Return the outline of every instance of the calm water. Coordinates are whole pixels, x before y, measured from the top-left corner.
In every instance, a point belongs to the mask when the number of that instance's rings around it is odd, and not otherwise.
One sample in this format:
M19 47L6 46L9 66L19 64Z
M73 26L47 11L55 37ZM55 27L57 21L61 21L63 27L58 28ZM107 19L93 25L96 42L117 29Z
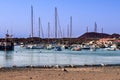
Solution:
M93 64L102 64L100 63L107 64L120 64L120 50L114 51L108 51L100 49L96 51L84 51L86 50L79 51L75 51L65 50L61 51L47 50L36 50L24 49L18 46L16 46L14 51L4 52L5 51L0 51L0 66L3 67L12 67L13 65L20 66L26 66L31 65L35 66L50 65L65 65L72 64L76 65Z

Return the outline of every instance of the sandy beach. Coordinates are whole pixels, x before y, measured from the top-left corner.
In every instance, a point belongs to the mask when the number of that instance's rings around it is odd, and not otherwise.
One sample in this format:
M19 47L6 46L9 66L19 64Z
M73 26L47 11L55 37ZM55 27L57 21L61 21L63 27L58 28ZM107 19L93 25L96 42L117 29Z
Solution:
M112 67L88 67L72 68L14 68L0 69L0 80L120 80L120 66L116 66Z

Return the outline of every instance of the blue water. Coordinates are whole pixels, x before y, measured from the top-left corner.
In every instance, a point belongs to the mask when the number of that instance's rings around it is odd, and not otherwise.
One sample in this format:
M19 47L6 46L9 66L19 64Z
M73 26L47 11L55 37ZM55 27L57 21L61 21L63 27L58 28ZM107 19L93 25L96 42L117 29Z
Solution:
M96 51L88 51L84 50L80 51L72 51L68 50L58 51L51 50L37 49L25 49L18 46L16 46L14 51L4 52L6 51L0 51L0 67L11 67L15 65L19 67L23 66L27 66L31 65L35 66L52 65L70 65L68 64L76 65L80 65L89 64L87 65L96 64L120 64L120 50L114 51L107 51L103 49L99 49Z

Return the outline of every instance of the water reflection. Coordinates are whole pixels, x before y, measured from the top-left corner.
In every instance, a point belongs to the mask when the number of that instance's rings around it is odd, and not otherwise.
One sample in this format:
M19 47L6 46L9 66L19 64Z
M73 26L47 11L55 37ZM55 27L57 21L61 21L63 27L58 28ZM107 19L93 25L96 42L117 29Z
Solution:
M5 62L4 60L4 65L9 67L13 66L13 55L14 57L13 51L5 51L4 54L4 58Z
M8 60L12 60L13 58L13 52L11 51L5 51L5 59Z

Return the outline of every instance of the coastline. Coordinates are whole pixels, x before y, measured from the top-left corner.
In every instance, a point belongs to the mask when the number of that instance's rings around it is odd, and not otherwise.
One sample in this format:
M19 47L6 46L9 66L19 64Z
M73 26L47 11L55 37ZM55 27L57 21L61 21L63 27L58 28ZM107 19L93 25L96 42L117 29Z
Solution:
M0 79L9 80L120 80L120 66L102 66L104 67L98 66L94 66L90 67L84 66L86 67L78 67L74 68L70 67L62 68L46 68L48 67L44 68L30 67L25 68L21 67L21 68L16 67L10 68L1 68L0 71Z

